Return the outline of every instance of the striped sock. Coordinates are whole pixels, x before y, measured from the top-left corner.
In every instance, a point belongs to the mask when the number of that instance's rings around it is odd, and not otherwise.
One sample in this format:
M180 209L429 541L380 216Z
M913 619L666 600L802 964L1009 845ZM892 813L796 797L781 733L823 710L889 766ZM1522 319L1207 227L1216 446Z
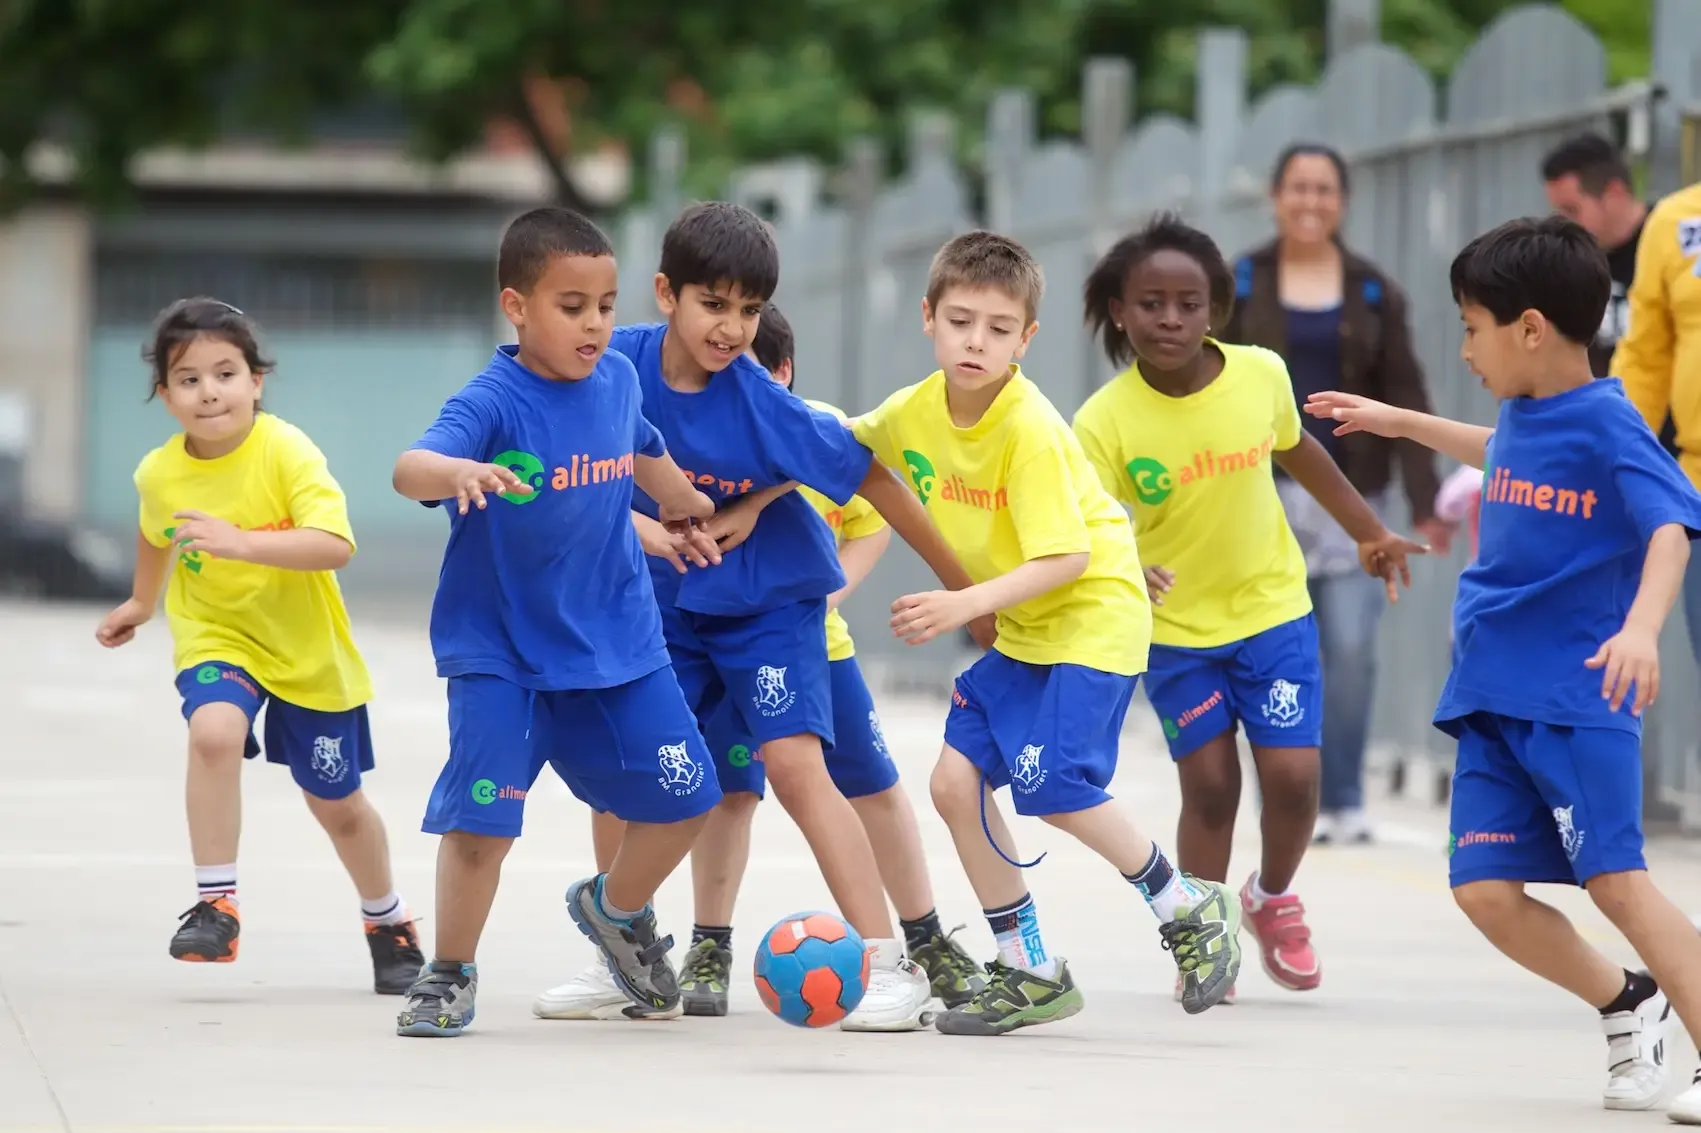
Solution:
M384 896L373 900L361 899L362 918L366 924L379 926L400 924L411 919L410 913L400 896L393 891Z
M985 910L984 914L995 937L1001 962L1009 967L1027 971L1048 980L1056 976L1056 960L1048 955L1040 933L1036 907L1030 894L1018 901L998 909Z
M227 865L207 866L196 865L195 870L199 901L210 903L226 898L233 906L239 904L236 892L237 876L237 867L235 862Z

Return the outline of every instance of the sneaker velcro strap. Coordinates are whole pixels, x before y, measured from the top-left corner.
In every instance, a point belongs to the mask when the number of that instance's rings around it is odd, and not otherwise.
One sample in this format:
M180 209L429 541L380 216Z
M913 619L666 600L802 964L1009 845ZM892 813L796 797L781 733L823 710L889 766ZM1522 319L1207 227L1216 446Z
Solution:
M640 962L646 965L653 965L663 959L668 951L673 947L674 939L671 934L639 950L637 956Z

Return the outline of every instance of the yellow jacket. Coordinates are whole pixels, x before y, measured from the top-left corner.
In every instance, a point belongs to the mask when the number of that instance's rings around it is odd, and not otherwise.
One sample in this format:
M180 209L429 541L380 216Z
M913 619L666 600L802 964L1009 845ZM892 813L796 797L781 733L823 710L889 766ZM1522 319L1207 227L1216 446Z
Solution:
M1612 358L1611 372L1622 380L1628 395L1653 430L1660 431L1669 412L1675 425L1681 464L1691 480L1701 487L1701 186L1699 182L1662 199L1649 214L1638 246L1634 279L1629 292L1629 325Z

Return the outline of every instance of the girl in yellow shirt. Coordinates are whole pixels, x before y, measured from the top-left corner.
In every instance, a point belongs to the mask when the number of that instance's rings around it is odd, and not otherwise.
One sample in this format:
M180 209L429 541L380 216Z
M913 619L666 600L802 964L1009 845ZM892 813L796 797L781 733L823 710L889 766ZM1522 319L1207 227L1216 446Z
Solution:
M360 789L362 773L374 767L366 704L372 694L367 670L353 642L334 571L347 563L355 549L344 496L317 447L299 429L259 409L262 386L273 365L261 355L255 323L239 310L215 299L177 301L161 314L145 356L152 366L151 389L184 430L144 457L135 474L141 515L132 597L104 618L96 637L108 649L124 645L154 615L162 589L175 647L176 682L189 730L187 815L199 897L171 939L170 955L184 961L229 962L237 958L240 928L236 884L241 762L260 753L253 722L265 704L264 749L268 761L288 765L311 811L326 830L358 891L378 993L402 995L424 963L410 912L394 890L383 823Z
M1287 523L1272 477L1278 463L1355 538L1364 570L1384 578L1393 601L1395 573L1406 576L1406 556L1425 549L1387 530L1319 443L1303 431L1285 364L1269 350L1218 343L1208 331L1227 322L1234 296L1234 276L1210 237L1167 214L1110 248L1084 284L1085 315L1113 364L1127 368L1080 408L1073 427L1105 487L1132 512L1141 561L1155 608L1146 690L1179 771L1183 800L1177 842L1180 869L1199 878L1225 882L1241 786L1236 728L1244 729L1254 754L1262 794L1262 863L1239 893L1244 918L1257 934L1267 974L1292 991L1317 988L1321 971L1292 881L1313 835L1320 777L1321 673L1303 555Z

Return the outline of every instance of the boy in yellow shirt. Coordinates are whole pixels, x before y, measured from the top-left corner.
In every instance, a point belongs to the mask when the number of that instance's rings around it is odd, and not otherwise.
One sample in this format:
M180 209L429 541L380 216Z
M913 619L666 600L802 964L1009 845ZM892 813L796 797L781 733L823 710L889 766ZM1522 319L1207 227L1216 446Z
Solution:
M1012 239L980 230L952 239L934 257L921 313L941 369L852 422L856 437L886 463L904 467L928 513L977 584L959 592L936 591L899 597L890 622L896 635L918 645L996 611L997 639L993 649L957 678L931 793L999 945L988 983L970 1002L940 1015L937 1029L950 1034L992 1035L1072 1016L1084 1002L1063 959L1048 953L1011 835L991 792L1008 784L1018 813L1039 817L1093 848L1133 884L1160 920L1160 936L1183 974L1185 1010L1196 1014L1221 1001L1239 971L1239 907L1224 885L1186 878L1106 793L1116 767L1121 726L1147 655L1152 619L1130 524L1101 483L1067 424L1017 365L1035 331L1044 278L1030 254Z
M240 928L236 883L242 759L260 754L252 723L265 704L264 750L268 761L288 765L314 816L327 831L359 894L378 993L402 995L424 962L410 914L393 887L384 825L360 789L362 773L374 767L366 704L372 695L368 674L354 643L335 573L355 551L344 496L320 451L302 431L259 409L263 380L273 365L261 356L255 323L235 308L211 298L179 300L161 313L149 351L153 390L184 430L145 457L136 471L140 516L133 595L102 620L96 639L110 649L127 643L156 610L162 588L175 646L176 682L190 734L186 808L199 897L171 940L170 955L186 962L231 962L237 958Z

